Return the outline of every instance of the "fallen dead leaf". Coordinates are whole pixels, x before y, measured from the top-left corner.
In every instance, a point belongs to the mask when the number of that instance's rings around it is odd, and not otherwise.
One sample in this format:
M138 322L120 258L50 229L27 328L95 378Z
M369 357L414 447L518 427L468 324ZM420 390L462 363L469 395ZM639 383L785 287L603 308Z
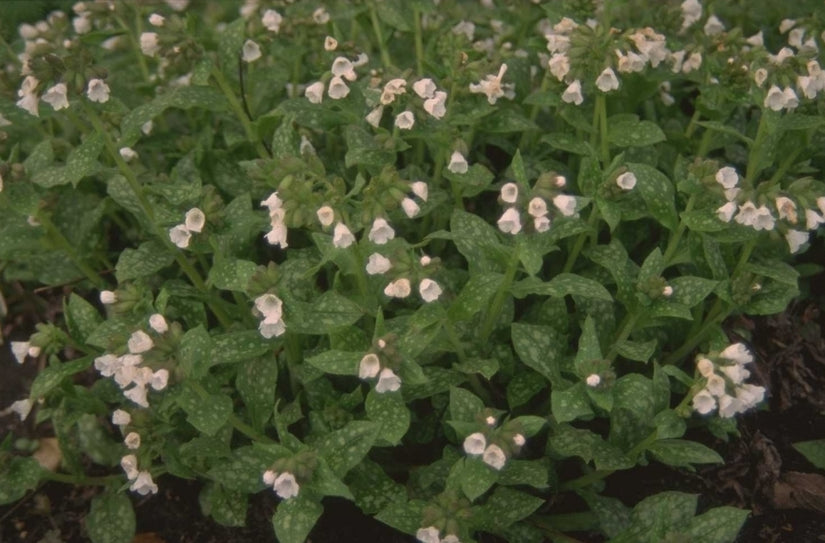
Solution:
M813 473L806 473L789 471L782 474L779 479L774 485L771 499L777 509L792 509L797 508L815 511L825 514L825 476Z
M39 439L39 446L32 456L44 469L54 472L59 467L62 460L62 454L57 439L53 437Z
M156 533L154 532L143 532L135 535L131 543L165 543L165 540Z

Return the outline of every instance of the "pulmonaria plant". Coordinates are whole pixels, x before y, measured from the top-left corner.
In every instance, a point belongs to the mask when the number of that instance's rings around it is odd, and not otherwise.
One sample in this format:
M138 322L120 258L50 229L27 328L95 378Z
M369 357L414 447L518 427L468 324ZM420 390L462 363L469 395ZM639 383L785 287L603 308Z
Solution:
M94 542L132 541L135 497L160 493L172 476L200 480L202 510L224 525L243 525L251 494L274 491L273 527L279 542L305 541L332 496L353 501L363 512L426 543L471 542L489 532L506 541L540 542L561 537L554 504L582 507L578 529L620 541L732 540L748 512L726 507L695 513L696 495L669 491L630 505L601 495L604 479L653 461L680 468L723 461L699 438L736 432L736 415L763 407L767 391L746 335L733 337L730 317L780 313L799 295L797 254L820 241L825 215L822 30L817 17L772 20L778 10L732 2L653 2L641 13L607 2L325 2L166 2L80 2L39 22L20 24L18 35L1 53L6 68L0 84L0 286L20 282L30 294L25 303L11 298L9 315L28 307L56 307L58 293L71 292L30 335L9 343L16 361L42 367L27 397L15 398L8 412L56 434L65 457L57 473L42 468L9 438L0 445L0 503L16 502L43 479L101 486L85 525Z

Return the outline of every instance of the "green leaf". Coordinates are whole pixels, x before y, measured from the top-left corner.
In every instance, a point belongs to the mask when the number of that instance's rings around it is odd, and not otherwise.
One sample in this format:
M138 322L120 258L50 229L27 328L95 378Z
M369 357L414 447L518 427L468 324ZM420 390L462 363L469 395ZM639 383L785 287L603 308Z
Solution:
M617 344L617 353L625 359L647 363L654 354L657 344L657 340L653 339L645 342L628 340L625 340Z
M23 162L23 165L27 174L32 177L50 166L54 161L54 154L51 139L44 139L42 142L35 146Z
M231 398L224 394L209 394L202 396L195 391L188 387L184 387L178 397L178 402L187 414L187 421L199 431L210 436L214 436L227 422L233 411L233 406Z
M602 353L594 319L591 315L587 315L582 326L582 331L579 339L578 348L574 362L574 366L578 369L583 367L589 362L602 359Z
M41 170L32 176L32 182L40 186L47 188L68 184L76 186L81 179L96 172L99 166L97 159L104 146L102 134L91 134L81 144L70 152L65 166L52 167Z
M737 535L751 511L725 506L711 509L704 513L691 519L686 534L690 541L700 541L704 543L732 543L737 540Z
M257 264L248 260L222 258L216 260L215 264L210 268L208 278L208 283L219 289L240 292L245 292L250 279L257 269Z
M524 187L528 186L528 180L522 156L519 149L517 149L514 155L510 165L511 172L517 183Z
M292 318L291 308L287 307L286 321L287 327L291 332L316 335L322 335L352 325L364 315L360 306L348 298L333 291L327 291L307 306L301 309L299 314Z
M665 464L681 467L691 466L693 464L702 464L723 463L724 461L720 455L706 446L699 443L680 439L660 439L649 446L648 450L656 459Z
M404 402L400 392L394 392L378 393L372 388L366 397L365 408L368 418L381 426L377 436L390 445L398 445L410 426L411 415L409 410Z
M337 375L345 375L354 376L358 375L360 362L364 355L362 352L350 352L334 350L330 350L308 358L304 360L309 364L325 373Z
M817 468L825 470L825 439L821 440L816 440L801 442L797 442L792 444L795 449Z
M540 141L548 144L555 149L557 149L571 153L580 155L591 156L596 154L588 142L576 137L572 134L564 133L550 133L542 136Z
M277 360L273 357L255 358L239 363L238 371L235 382L235 386L245 405L255 428L262 430L272 413L275 405L278 374L278 367Z
M546 381L542 376L532 371L530 370L517 372L507 385L506 391L508 404L511 409L518 407L525 404L533 398L538 393L546 388Z
M323 508L321 504L303 494L281 501L272 520L276 537L280 543L304 543L308 535L323 512Z
M28 457L13 457L9 460L4 460L3 464L0 468L0 505L8 504L16 501L23 497L28 491L36 487L44 470L34 458Z
M213 360L211 354L214 347L214 343L205 328L201 325L187 331L182 338L180 343L178 355L181 370L185 376L197 378L205 376L211 366Z
M495 484L498 479L499 472L489 466L478 457L469 457L458 460L454 469L458 469L457 480L464 495L472 502L490 489Z
M215 463L206 476L228 489L246 494L258 492L265 488L262 478L263 474L279 456L268 452L262 449L250 446L245 446L234 450L231 457Z
M607 290L599 282L579 275L568 273L560 273L548 282L544 282L534 277L529 277L515 283L512 288L512 292L515 297L520 298L533 294L561 297L572 295L612 302L613 298Z
M134 538L136 527L136 519L132 504L128 496L120 493L107 492L94 498L91 503L90 511L85 520L86 527L89 537L93 543L129 543Z
M334 473L339 477L344 477L348 471L360 462L372 447L378 435L380 428L379 424L369 421L352 421L343 428L325 435L315 443L316 450L326 458Z
M668 229L673 230L677 227L678 221L675 205L675 191L673 182L661 172L655 168L646 164L638 163L627 163L628 168L637 176L637 188L640 192L652 216Z
M421 527L422 512L426 503L420 500L400 500L391 503L375 515L375 519L404 533L412 535Z
M551 410L553 415L557 422L561 423L575 420L581 418L589 418L593 416L593 411L583 383L578 383L564 390L553 389L551 393Z
M543 417L531 415L524 415L512 419L508 424L518 429L518 431L526 437L532 437L541 431L547 423L547 419Z
M218 523L224 526L236 527L245 526L248 506L248 495L239 491L228 489L218 484L207 484L200 493L199 498L202 514L210 516Z
M45 397L51 391L60 385L64 380L73 375L85 370L91 366L92 362L92 357L88 356L80 359L62 363L52 364L42 370L35 378L32 384L30 392L30 397L34 400Z
M549 468L549 463L546 459L530 460L521 460L509 459L501 471L498 483L502 485L525 485L540 489L548 488Z
M115 268L118 282L122 282L148 276L155 274L172 263L174 259L173 254L168 251L164 245L156 241L149 241L140 245L138 249L126 249L121 253Z
M677 492L663 492L644 499L635 506L631 516L630 526L611 540L611 543L652 543L661 542L668 533L677 533L685 529L695 514L697 502L697 495L688 494Z
M313 474L311 484L309 485L312 490L324 496L329 496L340 497L353 501L354 497L346 484L332 472L325 460L319 459Z
M588 494L584 496L591 510L595 513L599 520L599 524L603 532L609 537L614 537L626 529L630 522L631 509L627 507L619 500L615 498L601 496L595 494Z
M499 531L529 516L545 503L543 499L514 489L499 486L492 494L485 505L481 509L479 516L482 520L482 527Z
M475 315L487 307L502 281L504 275L497 273L492 273L480 272L472 275L453 302L448 311L449 317L454 321L469 320Z
M484 409L484 405L481 399L465 389L457 387L451 387L449 398L449 412L450 420L455 421L459 421L474 422Z
M477 373L481 375L486 379L491 379L499 371L500 367L498 360L490 358L476 358L474 357L462 363L453 363L453 368L467 374L473 374Z
M218 46L218 54L219 66L224 73L234 77L237 74L238 64L241 60L242 47L245 40L246 21L242 18L240 18L224 26L219 35Z
M461 254L465 257L468 262L472 276L478 271L495 271L501 268L500 262L503 254L505 262L508 258L506 249L498 241L498 234L494 228L477 215L456 209L452 213L450 221L450 230L453 241Z
M679 438L683 436L686 430L686 423L684 418L680 416L672 409L666 409L658 412L654 419L654 423L656 427L657 437L660 439Z
M461 197L468 198L476 196L489 188L494 178L493 173L489 171L486 167L480 164L472 164L465 173L455 173L448 170L443 171L444 177L457 185L461 188Z
M619 147L642 147L652 145L666 140L666 136L656 123L649 121L643 121L627 119L616 122L609 122L608 127L608 142Z
M720 282L700 277L690 276L681 276L668 281L673 290L672 300L691 308L707 299Z
M380 465L367 459L366 459L351 470L346 479L349 487L354 497L355 504L367 514L372 515L385 508L393 502L402 502L406 500L406 491L403 486L393 480L385 473Z
M518 323L512 323L511 328L511 338L516 352L523 363L540 374L553 383L557 385L562 382L559 363L563 348L566 343L560 334L553 327Z
M97 309L84 299L72 292L69 297L68 302L64 306L64 313L69 334L76 340L81 343L85 342L87 338L103 320Z
M271 341L263 338L257 330L245 330L243 331L236 331L216 336L209 341L203 335L203 341L211 344L211 355L208 363L209 367L220 364L230 364L242 362L262 355L274 349Z

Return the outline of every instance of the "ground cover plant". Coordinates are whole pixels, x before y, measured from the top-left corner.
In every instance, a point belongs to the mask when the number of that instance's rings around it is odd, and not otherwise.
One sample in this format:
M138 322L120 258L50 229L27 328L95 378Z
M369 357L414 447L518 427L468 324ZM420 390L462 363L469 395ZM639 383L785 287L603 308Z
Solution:
M800 294L798 280L822 268L796 262L825 220L825 186L822 182L825 73L818 62L825 13L819 5L790 13L731 2L381 2L80 2L35 24L23 24L4 47L0 105L0 263L3 283L68 287L61 313L9 347L20 364L43 363L27 397L15 398L10 411L52 429L61 453L60 465L47 470L11 432L0 447L0 503L14 503L44 480L101 487L84 522L87 536L94 542L131 541L135 528L133 499L156 494L172 477L199 481L201 512L230 527L245 524L250 495L273 493L272 525L279 542L303 542L331 497L349 500L368 515L425 543L473 542L490 533L510 542L571 541L570 532L598 533L612 541L733 541L749 511L728 506L698 509L697 495L672 489L629 504L601 493L609 478L654 462L689 470L723 461L718 452L686 434L726 438L737 433L737 416L761 406L767 391L753 370L753 349L724 332L728 318L780 313ZM797 449L823 468L823 441L807 441ZM561 495L575 510L557 509Z

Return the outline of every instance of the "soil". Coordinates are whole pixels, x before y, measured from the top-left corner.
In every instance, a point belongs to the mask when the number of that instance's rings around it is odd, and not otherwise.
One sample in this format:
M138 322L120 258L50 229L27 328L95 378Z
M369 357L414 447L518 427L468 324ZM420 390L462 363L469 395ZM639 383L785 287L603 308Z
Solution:
M770 317L740 318L728 324L731 340L748 339L756 354L755 379L770 391L764 408L739 418L739 436L726 442L717 440L704 431L688 436L715 448L725 459L725 465L691 472L669 468L656 463L611 475L604 491L630 505L654 493L670 489L699 494L699 510L727 504L753 511L736 542L807 543L825 542L825 477L791 446L794 442L825 438L825 331L823 325L825 306L825 273L806 281L810 290L784 313ZM206 543L275 542L270 520L278 500L270 493L260 493L251 499L245 528L222 527L201 514L198 502L200 483L163 476L158 482L162 492L145 498L133 496L137 518L137 535L133 543ZM86 541L82 520L97 489L54 483L44 484L15 504L0 507L0 543ZM330 499L324 502L325 512L307 541L318 543L373 541L390 543L416 541L368 517L346 500ZM63 292L47 291L34 296L18 287L5 295L10 307L27 309L3 326L4 341L24 339L37 320L57 315ZM5 347L0 349L0 406L6 406L25 395L38 368L32 362L16 365ZM30 421L20 424L15 415L0 415L0 440L8 433L34 439L39 437ZM604 539L592 534L576 534L574 541L595 542ZM824 262L821 244L810 258ZM482 542L499 541L483 537Z

